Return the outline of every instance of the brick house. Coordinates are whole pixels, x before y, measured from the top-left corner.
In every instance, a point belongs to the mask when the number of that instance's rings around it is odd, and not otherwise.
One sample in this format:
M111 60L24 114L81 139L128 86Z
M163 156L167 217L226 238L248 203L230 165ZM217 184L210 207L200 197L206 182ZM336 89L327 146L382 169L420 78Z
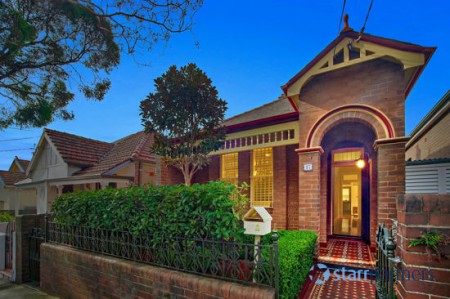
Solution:
M267 207L274 219L273 223L277 229L311 229L319 233L321 243L326 243L329 236L338 235L362 238L374 246L375 236L378 223L387 222L396 217L396 196L405 192L405 145L409 138L405 136L405 100L433 53L435 49L366 34L361 35L347 28L296 75L281 87L285 94L275 101L226 120L224 124L227 128L227 139L222 149L212 154L210 165L195 175L194 182L222 179L239 183L246 182L250 184L250 197L253 204ZM183 182L179 172L172 169L169 174L171 183Z
M91 139L67 133L44 129L41 137L26 173L27 178L15 184L20 190L33 190L37 195L37 213L40 214L49 211L50 204L58 195L79 190L93 190L108 187L118 188L133 185L142 186L149 183L156 184L161 183L160 158L150 153L149 148L153 140L153 135L147 135L142 131L130 135L111 143Z

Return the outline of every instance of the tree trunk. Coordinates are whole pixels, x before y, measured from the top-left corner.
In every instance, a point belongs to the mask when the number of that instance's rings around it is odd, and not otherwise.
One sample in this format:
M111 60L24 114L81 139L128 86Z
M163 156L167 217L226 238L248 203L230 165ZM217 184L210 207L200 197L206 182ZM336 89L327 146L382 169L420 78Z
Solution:
M185 179L185 185L187 186L191 186L192 177L190 176L189 171L186 173L183 171L184 181Z
M183 166L179 169L182 171L184 178L185 184L186 186L190 186L191 184L193 174L192 176L190 169L190 164L189 162L185 162Z

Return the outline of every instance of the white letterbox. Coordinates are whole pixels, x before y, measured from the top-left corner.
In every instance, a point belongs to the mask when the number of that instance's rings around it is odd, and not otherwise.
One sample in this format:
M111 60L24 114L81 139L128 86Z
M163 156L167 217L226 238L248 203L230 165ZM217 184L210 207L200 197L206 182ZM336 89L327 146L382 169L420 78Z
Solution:
M272 217L264 207L254 206L245 214L243 219L244 221L245 234L260 236L265 235L271 232L271 227Z

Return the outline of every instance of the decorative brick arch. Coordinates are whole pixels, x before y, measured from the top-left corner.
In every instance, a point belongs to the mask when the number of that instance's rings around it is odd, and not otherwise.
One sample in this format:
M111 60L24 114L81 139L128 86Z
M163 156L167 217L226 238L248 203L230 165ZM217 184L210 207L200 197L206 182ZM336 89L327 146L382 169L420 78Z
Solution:
M347 106L342 106L330 111L321 117L314 125L309 132L306 143L306 148L317 147L321 145L322 139L328 130L340 123L352 121L364 123L374 130L377 139L386 139L395 137L395 132L392 123L386 115L380 111L372 107L363 105L349 105Z

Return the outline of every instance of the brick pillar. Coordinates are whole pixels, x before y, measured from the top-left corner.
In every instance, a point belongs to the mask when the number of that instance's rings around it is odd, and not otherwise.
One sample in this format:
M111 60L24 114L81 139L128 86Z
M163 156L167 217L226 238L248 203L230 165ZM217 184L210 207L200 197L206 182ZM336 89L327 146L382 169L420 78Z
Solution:
M207 167L208 171L208 175L209 181L215 181L219 179L220 179L221 163L221 156L217 155L215 155L210 157L210 162L208 166Z
M316 231L320 235L320 225L319 220L321 216L320 197L321 188L320 173L320 158L323 151L321 147L316 148L300 149L296 150L299 155L299 229L304 229ZM312 164L312 171L304 171L304 164ZM322 238L326 238L326 236L321 236L319 241L322 242Z
M376 141L375 144L377 152L377 181L378 219L378 223L384 223L388 225L392 224L392 219L397 219L396 202L397 196L405 193L405 145L406 141L404 139L399 139L389 140L383 143Z
M272 213L273 221L273 227L277 229L286 229L287 227L286 215L287 203L287 167L286 146L279 146L277 147L273 147L273 209Z
M423 298L449 298L450 294L450 259L442 257L439 259L435 252L430 256L426 253L426 247L423 245L409 247L410 241L418 238L425 232L433 230L450 236L450 194L407 194L398 197L397 201L398 217L398 229L396 237L397 249L396 255L400 258L401 262L398 264L397 279L397 284L398 298L408 299ZM439 248L442 254L450 257L450 246L446 245Z
M29 262L29 235L34 227L40 227L43 233L44 231L45 221L45 217L44 213L39 215L23 215L17 216L15 221L16 225L16 282L21 283L29 281L30 277Z

